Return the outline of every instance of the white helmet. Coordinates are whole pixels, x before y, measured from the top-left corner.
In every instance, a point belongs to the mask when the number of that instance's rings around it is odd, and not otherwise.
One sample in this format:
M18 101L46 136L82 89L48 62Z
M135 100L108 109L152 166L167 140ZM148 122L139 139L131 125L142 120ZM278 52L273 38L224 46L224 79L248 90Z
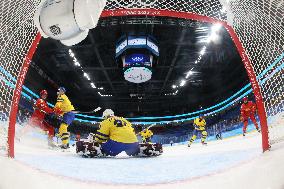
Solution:
M105 119L110 116L114 116L114 114L113 110L109 109L106 109L103 113L103 114L102 118Z

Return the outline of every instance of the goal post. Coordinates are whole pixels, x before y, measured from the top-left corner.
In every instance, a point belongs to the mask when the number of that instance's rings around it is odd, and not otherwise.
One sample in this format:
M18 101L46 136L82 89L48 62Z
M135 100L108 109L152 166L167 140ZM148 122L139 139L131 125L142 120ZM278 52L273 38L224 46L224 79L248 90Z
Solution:
M20 76L21 70L25 71L23 66L25 61L29 62L27 58L29 50L37 34L37 29L33 22L34 13L39 3L39 0L4 0L0 2L0 42L1 46L0 51L0 119L0 149L4 149L9 156L14 157L14 138L16 118L12 117L17 115L17 101L20 96L16 97L15 94L20 94L19 90L22 86L25 77ZM28 58L31 59L32 55Z
M17 81L16 86L14 90L12 102L11 106L11 110L9 118L8 137L8 156L12 158L14 158L14 149L15 131L16 119L18 111L18 105L20 100L22 89L26 75L27 72L34 53L35 53L37 46L41 38L41 37L40 33L37 33L24 60L24 62L19 73L17 77Z

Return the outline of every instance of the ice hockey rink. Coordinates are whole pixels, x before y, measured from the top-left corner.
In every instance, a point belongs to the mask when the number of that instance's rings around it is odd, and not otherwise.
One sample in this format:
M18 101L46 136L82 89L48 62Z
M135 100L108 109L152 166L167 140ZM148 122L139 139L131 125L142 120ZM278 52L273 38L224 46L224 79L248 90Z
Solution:
M284 0L22 0L0 0L0 185L0 189L215 189L284 189L284 89ZM124 151L115 157L85 158L76 153L75 140L84 139L90 133L100 133L102 122L107 116L121 116L130 122L134 128L133 140L135 136L143 143L147 140L141 134L144 130L152 128L152 143L163 143L163 154L156 157L129 157ZM36 119L43 130L50 126L49 133L38 128L28 129ZM194 140L197 130L199 135L189 148L188 139ZM246 102L245 98L252 102L249 108L243 107ZM112 139L111 135L103 132L102 137ZM48 147L48 138L50 146L54 141L58 148ZM204 123L199 126L194 120L198 118ZM131 126L114 123L110 126ZM126 145L131 142L116 140ZM122 130L121 135L129 136ZM37 100L42 101L37 107ZM222 139L216 139L220 134Z
M8 159L2 155L0 158L1 169L0 174L1 181L0 188L20 188L24 186L28 188L98 188L209 188L263 188L280 189L284 188L284 174L282 174L284 167L282 162L284 155L284 142L276 143L269 152L262 153L261 146L261 135L255 131L251 124L249 127L250 133L245 137L239 135L228 137L220 141L213 140L209 141L207 146L202 146L198 140L189 148L184 144L176 144L172 146L164 146L164 154L158 157L148 158L139 158L129 157L125 154L120 154L114 158L82 158L75 153L74 147L69 152L65 152L48 148L44 136L36 131L31 132L16 143L16 155L15 159ZM283 124L283 115L276 118L280 120L272 120L274 123ZM229 133L224 133L224 137L242 132L236 130Z

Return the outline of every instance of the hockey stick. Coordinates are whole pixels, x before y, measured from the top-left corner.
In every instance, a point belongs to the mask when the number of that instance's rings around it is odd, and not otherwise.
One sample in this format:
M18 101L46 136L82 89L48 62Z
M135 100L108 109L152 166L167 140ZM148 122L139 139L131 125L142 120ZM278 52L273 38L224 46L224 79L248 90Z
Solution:
M150 125L144 129L143 130L143 131L152 127L156 125L157 124L152 124Z
M143 130L136 134L137 135L138 135L148 129L156 125L157 124L152 124L147 127L143 129L141 129Z
M94 113L99 111L100 109L101 111L101 107L99 107L95 109L94 110L85 112L81 111L70 111L76 114L77 114L80 113L78 114L83 113ZM38 110L41 112L45 114L49 114L48 113L42 110ZM37 109L39 108L35 108L33 109Z
M94 113L99 111L100 109L101 111L101 107L97 107L96 109L89 111L83 112L85 111L72 111L73 113L77 114L84 113L88 113L86 114L90 113ZM27 100L33 104L33 109L35 110L39 108L34 107L36 100L32 98ZM48 114L44 111L39 109L39 111L45 114Z
M97 107L97 108L91 111L85 111L87 112L79 111L72 111L72 112L77 114L80 113L78 114L83 113L94 113L99 111L100 109L101 111L101 107Z

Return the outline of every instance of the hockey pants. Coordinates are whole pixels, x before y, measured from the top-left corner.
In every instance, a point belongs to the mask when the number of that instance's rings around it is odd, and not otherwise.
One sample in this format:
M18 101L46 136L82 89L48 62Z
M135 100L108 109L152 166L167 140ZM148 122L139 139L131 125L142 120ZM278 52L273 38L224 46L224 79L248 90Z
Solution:
M246 133L246 131L248 124L248 118L250 118L255 126L255 127L258 131L258 125L254 115L252 114L248 116L244 116L243 120L244 119L243 123L244 121L243 132L244 133Z

